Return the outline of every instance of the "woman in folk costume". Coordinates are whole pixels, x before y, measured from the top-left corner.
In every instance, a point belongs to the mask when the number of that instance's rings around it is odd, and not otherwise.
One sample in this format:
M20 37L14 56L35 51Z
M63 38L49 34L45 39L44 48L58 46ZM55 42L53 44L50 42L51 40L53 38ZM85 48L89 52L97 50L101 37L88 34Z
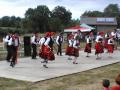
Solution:
M73 48L73 42L74 36L71 34L69 34L68 39L68 45L66 49L66 55L70 56L68 58L68 60L72 60L71 56L73 56L74 49Z
M84 52L87 52L87 56L85 57L89 57L89 53L91 53L92 41L91 37L88 35L86 39L86 44Z
M44 61L45 59L44 65L43 63L43 67L48 68L47 65L49 59L50 61L55 60L55 57L53 51L53 46L54 42L52 36L53 36L52 33L49 32L48 36L44 44L45 45L44 50L44 52L43 52L45 56Z
M112 53L113 53L114 49L114 41L113 36L110 36L110 39L108 39L108 51L110 58Z
M103 32L100 32L98 36L96 38L95 48L96 52L95 50L95 55L97 55L97 58L95 59L101 59L101 55L99 58L99 54L102 55L100 54L104 53L103 40L103 36L102 38Z
M42 57L40 58L45 59L46 58L44 54L44 50L45 46L44 44L48 36L49 38L50 34L49 32L46 32L44 37L41 38L39 42L40 47L39 50L39 57ZM41 61L44 62L46 61Z
M76 37L78 36L74 37L74 40L73 45L74 51L73 56L74 54L74 59L73 64L78 64L77 61L77 57L79 57L79 53L80 43L79 39Z

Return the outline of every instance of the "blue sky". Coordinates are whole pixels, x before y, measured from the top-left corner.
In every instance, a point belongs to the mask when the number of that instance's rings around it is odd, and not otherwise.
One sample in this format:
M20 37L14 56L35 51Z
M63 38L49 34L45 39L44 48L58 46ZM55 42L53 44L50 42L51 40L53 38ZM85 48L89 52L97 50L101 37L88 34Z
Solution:
M49 9L52 10L54 9L54 7L59 5L60 6L64 6L66 9L71 11L72 13L72 18L76 18L75 19L80 17L80 15L86 11L90 10L92 11L94 10L103 11L105 7L109 5L110 4L119 4L119 5L120 8L120 1L118 0L0 0L0 17L6 16L10 16L14 15L17 16L24 17L24 15L27 9L30 8L35 8L39 5L44 5L48 6Z

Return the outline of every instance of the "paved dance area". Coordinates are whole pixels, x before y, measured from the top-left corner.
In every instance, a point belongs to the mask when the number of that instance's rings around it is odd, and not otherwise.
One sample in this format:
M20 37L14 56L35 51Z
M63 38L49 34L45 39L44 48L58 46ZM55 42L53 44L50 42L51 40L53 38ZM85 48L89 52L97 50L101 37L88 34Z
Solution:
M89 58L86 57L86 53L85 53L82 51L80 51L80 55L78 59L78 64L74 64L71 62L73 62L72 60L68 60L68 56L65 55L61 56L57 56L56 54L56 60L48 63L48 67L50 68L44 68L41 63L42 59L41 60L38 56L37 59L31 59L30 57L24 58L20 58L18 59L18 63L14 68L10 67L8 62L4 61L0 61L0 77L2 77L14 79L28 81L34 82L48 79L65 75L71 74L88 70L95 68L96 68L107 65L114 63L120 62L120 51L115 51L112 57L108 57L110 56L106 53L102 54L102 58L100 60L96 60L96 56L94 55L94 51L91 53Z

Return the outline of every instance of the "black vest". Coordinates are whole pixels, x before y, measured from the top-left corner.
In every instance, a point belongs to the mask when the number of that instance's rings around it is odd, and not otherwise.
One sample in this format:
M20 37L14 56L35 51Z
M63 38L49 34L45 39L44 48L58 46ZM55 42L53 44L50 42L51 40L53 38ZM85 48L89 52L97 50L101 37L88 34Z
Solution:
M62 35L61 37L60 35L58 40L59 44L61 44L63 40L60 39L63 39Z
M52 48L54 43L53 39L51 37L48 45Z

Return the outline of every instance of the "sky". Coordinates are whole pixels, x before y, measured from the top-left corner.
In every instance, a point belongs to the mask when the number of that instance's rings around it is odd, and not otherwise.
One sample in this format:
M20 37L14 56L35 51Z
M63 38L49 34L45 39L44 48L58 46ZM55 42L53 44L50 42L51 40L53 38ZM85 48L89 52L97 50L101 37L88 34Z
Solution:
M103 11L105 7L106 7L110 4L118 4L120 8L120 0L0 0L0 18L4 16L13 16L13 15L17 17L18 16L23 18L26 11L27 10L29 9L27 8L35 8L39 5L45 5L52 11L55 7L59 5L59 6L63 6L67 9L65 10L70 10L70 11L72 14L72 18L77 19L79 19L82 14L86 11L92 10L91 11L95 10L99 11Z

